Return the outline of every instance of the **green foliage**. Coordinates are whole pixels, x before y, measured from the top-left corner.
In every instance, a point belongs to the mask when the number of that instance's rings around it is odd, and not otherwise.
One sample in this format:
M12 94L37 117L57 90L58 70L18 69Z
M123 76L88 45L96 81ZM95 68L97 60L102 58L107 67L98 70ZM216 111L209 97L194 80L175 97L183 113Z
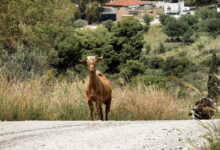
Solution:
M160 22L163 26L164 25L168 22L166 20L170 18L170 16L169 15L161 14L159 17Z
M148 25L150 25L150 23L153 19L154 18L148 15L146 13L143 17L144 23Z
M75 21L74 22L73 26L76 28L81 28L87 25L88 24L87 21L80 19L79 19Z
M219 33L220 35L220 18L216 19L218 18L211 18L213 19L208 19L205 21L206 27L206 31L210 33L210 35L214 38L216 38Z
M162 68L166 75L169 76L174 76L181 77L185 74L186 74L188 69L192 64L192 62L185 57L181 57L177 58L173 57L168 57L164 62Z
M44 73L48 66L48 58L46 54L45 56L45 52L42 52L38 49L26 49L22 47L18 47L17 51L15 53L11 54L10 55L7 51L3 51L0 58L0 64L1 72L5 74L8 78L9 79L17 78L22 79L34 78L42 76L43 72Z
M198 18L196 16L192 15L182 15L180 19L180 20L184 20L183 21L188 23L189 27L190 25L194 30L198 30L197 29Z
M144 52L145 54L149 54L149 53L151 50L151 45L148 43L147 42L144 46Z
M93 3L88 3L86 6L85 12L86 18L87 19L89 24L90 24L99 20L100 16L99 6L98 2L91 2Z
M162 57L158 56L154 56L148 57L150 56L145 56L140 59L140 60L143 64L144 62L145 67L148 68L153 69L157 69L161 68L164 61L164 59Z
M112 28L112 37L110 42L113 47L114 51L108 56L113 58L112 62L107 64L110 66L111 70L108 71L114 73L120 72L118 66L121 64L125 64L127 60L138 60L140 57L143 46L143 37L144 29L142 24L137 20L136 20L133 18L127 17L129 18L124 18L123 20L116 23Z
M55 35L63 32L71 27L75 18L75 14L77 13L77 9L74 4L67 0L62 1L62 2L50 0L46 1L42 0L35 1L23 0L18 0L16 1L8 1L8 3L0 6L2 11L0 17L0 48L6 49L11 51L15 51L18 43L21 43L29 47L39 47L43 49L48 50L52 47ZM34 42L39 42L39 45Z
M160 87L166 87L167 82L166 78L158 76L146 75L142 75L144 76L136 76L132 78L131 83L132 84L134 85L143 84L147 86L152 85L156 85Z
M218 76L219 70L218 72L219 63L218 59L215 53L212 55L212 59L209 72L208 87L208 96L213 98L217 100L218 102L218 96L220 96L220 80Z
M182 20L183 19L178 20L172 17L171 17L167 19L166 18L167 22L165 25L164 30L165 34L167 34L167 36L171 37L172 42L174 39L174 41L179 39L179 37L182 37L182 41L186 43L191 41L190 40L190 39L193 34L193 30L192 29L186 21Z
M112 28L113 27L114 23L112 20L111 20L107 20L103 22L102 24L110 33Z
M198 19L204 20L212 18L216 18L219 14L215 11L217 10L213 10L206 7L202 7L204 8L200 8L196 10L195 15Z
M122 77L128 81L131 77L141 74L145 73L144 72L144 64L136 60L129 60L125 63L127 64L122 64L119 66L120 70L120 73Z
M159 46L156 50L156 52L160 54L166 52L166 49L163 43L160 42Z

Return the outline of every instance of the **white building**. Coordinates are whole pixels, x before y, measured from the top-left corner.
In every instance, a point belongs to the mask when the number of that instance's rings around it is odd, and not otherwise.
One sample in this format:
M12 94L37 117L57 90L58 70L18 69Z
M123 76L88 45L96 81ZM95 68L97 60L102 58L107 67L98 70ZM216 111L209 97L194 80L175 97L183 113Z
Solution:
M164 9L164 13L167 14L183 14L191 12L189 11L189 7L185 7L184 1L182 0L171 0L168 2L164 2L166 1L156 3L156 5L155 3L156 7L163 7Z
M217 3L216 8L218 13L219 11L220 13L220 0L218 0Z

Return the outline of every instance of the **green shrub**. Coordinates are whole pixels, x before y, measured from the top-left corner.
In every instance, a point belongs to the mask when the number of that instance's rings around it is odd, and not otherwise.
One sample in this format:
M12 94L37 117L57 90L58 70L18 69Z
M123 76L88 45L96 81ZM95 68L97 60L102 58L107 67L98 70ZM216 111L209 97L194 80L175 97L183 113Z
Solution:
M219 65L219 61L216 54L214 53L212 56L210 67L209 73L208 84L208 96L214 98L219 104L220 100L218 99L220 95L220 80L218 76L219 71L218 69Z
M206 7L202 7L204 8L200 8L196 10L195 15L196 17L202 20L211 19L209 18L214 18L218 17L218 13L213 9L213 10Z
M172 18L168 15L162 14L159 16L160 23L163 25L166 25L167 21L165 21L169 18Z
M89 24L90 24L98 21L100 18L99 3L95 1L91 3L88 3L86 6L85 12L86 18L86 21L87 19Z
M150 24L150 23L153 19L154 18L148 15L146 13L143 17L144 23L148 25Z
M171 38L172 42L174 39L174 41L180 39L178 38L182 37L182 41L185 43L191 42L191 36L193 35L193 31L192 29L187 22L187 21L182 20L178 20L174 18L171 18L167 19L167 22L164 28L164 33Z
M87 25L88 24L86 20L79 19L75 21L74 22L73 26L76 28L81 28Z
M102 23L102 24L110 33L111 31L112 27L114 24L115 23L111 20L107 20Z
M168 57L164 62L162 66L163 71L164 71L167 76L173 76L182 77L187 72L189 68L193 66L193 64L190 60L185 57L181 57L177 58L173 57Z
M192 27L193 29L197 29L196 23L197 25L198 21L198 18L196 16L190 15L182 15L180 19L181 20L182 20L188 23L188 25Z
M5 74L8 78L9 79L17 78L21 79L25 79L39 77L45 72L48 67L48 58L44 51L43 53L38 49L31 49L33 50L26 49L22 47L18 47L17 51L14 53L10 54L6 51L3 51L0 57L0 66L1 72Z
M159 46L156 50L156 52L160 54L166 52L166 49L163 43L160 42Z
M210 33L210 35L214 38L216 38L219 33L220 35L220 19L214 18L210 19L208 19L205 21L206 31Z
M120 71L121 77L127 80L127 81L132 77L137 75L145 73L144 72L144 64L140 62L137 60L129 60L125 63L127 64L121 64L120 67Z
M151 45L148 43L147 42L144 46L144 52L145 54L149 54L149 53L151 50Z
M150 56L144 56L146 57L142 57L140 60L143 64L144 62L145 68L157 69L161 68L162 64L163 64L164 60L162 57L158 56L154 56L148 57Z
M135 85L142 84L146 85L147 86L152 85L156 85L160 87L165 87L167 83L167 82L166 78L158 76L146 75L142 75L144 76L137 76L132 78L131 80L131 84Z

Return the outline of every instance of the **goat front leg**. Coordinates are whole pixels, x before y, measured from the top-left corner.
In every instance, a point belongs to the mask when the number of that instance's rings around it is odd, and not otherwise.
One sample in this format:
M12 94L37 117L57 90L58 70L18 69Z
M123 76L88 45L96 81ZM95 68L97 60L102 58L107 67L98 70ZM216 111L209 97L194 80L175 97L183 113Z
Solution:
M93 109L93 100L91 99L89 99L88 102L90 113L90 120L94 120Z
M108 119L108 114L110 110L111 104L111 98L108 100L107 101L105 104L106 105L105 114L105 118L107 122Z
M97 112L99 119L99 120L103 120L103 115L102 108L102 104L100 99L99 98L96 102L96 106Z

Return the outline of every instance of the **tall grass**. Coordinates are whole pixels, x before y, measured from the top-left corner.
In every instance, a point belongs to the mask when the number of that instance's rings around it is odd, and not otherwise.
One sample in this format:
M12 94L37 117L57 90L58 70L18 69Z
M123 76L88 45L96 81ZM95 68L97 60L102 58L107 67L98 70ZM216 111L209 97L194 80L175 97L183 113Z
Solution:
M206 144L202 147L197 149L204 150L220 150L220 121L217 121L213 123L209 123L208 125L203 125L203 127L207 129L208 132L207 133L204 137L208 142L208 144Z
M0 120L88 120L88 108L84 90L87 84L80 81L69 83L64 81L60 82L56 81L51 82L41 78L34 80L19 81L15 79L9 81L1 75L0 78ZM109 118L112 120L142 120L165 119L182 119L182 113L183 105L173 96L162 89L158 89L154 87L148 87L140 85L136 87L125 86L124 88L118 87L113 87L113 98L111 110Z

